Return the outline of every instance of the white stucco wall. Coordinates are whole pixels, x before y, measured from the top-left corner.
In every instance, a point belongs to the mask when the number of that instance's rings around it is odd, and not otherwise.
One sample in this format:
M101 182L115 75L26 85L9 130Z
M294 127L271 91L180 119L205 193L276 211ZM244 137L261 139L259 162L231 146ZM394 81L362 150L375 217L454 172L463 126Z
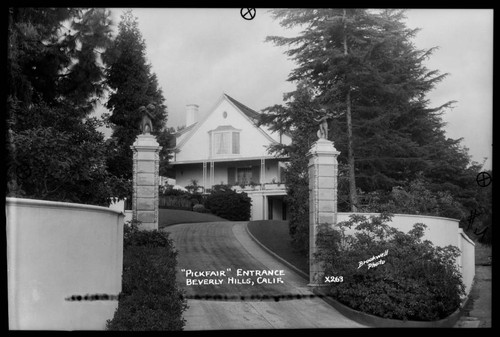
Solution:
M394 214L393 218L388 224L392 227L394 227L404 232L407 232L412 229L415 223L423 223L427 225L427 227L424 232L424 239L428 239L435 245L443 247L449 245L458 246L458 238L457 238L459 226L458 220L447 218L419 215L398 214ZM337 216L337 222L348 220L350 215L354 213L339 212ZM359 215L365 215L368 219L370 215L379 215L375 213L356 213ZM353 228L351 232L355 232Z
M263 203L265 202L263 194L261 193L257 194L255 193L253 194L249 194L250 198L252 199L251 214L251 220L253 221L260 220L264 220L264 208L268 206Z
M461 268L463 279L463 281L466 286L466 293L468 294L472 286L475 274L475 245L471 239L464 233L462 229L459 229L459 235L458 233L459 241L459 249L461 250L462 254L459 261L459 264Z
M121 292L123 257L123 213L108 208L87 205L26 199L6 198L9 323L10 330L104 330L107 319L112 319L118 304L118 300L76 301L65 300L74 295L83 296L97 294L117 295Z

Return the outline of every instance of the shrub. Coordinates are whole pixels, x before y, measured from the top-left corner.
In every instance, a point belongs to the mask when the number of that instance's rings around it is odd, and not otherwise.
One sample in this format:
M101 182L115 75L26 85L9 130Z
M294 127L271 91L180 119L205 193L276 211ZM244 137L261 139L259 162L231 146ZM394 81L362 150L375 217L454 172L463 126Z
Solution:
M159 208L177 209L186 210L191 210L194 205L204 202L204 196L199 193L192 193L185 191L174 189L172 185L166 185L164 186L160 186L159 193L160 198L159 201Z
M245 192L238 193L232 190L229 186L223 185L215 185L210 195L208 195L205 202L205 206L214 214L225 219L233 221L247 221L250 219L251 209L251 199Z
M318 234L318 253L315 257L325 262L325 275L342 276L344 282L334 283L329 288L330 294L340 302L356 310L385 318L405 320L428 321L443 319L459 308L464 290L459 271L456 265L456 258L459 253L458 248L453 246L442 247L434 247L430 241L422 241L425 228L425 224L416 224L407 234L385 224L391 218L390 214L384 213L378 216L372 216L369 220L363 215L352 215L350 220L338 223L338 229L327 229L323 225ZM388 255L375 259L371 263L381 262L377 266L359 263L385 252ZM354 235L345 235L346 229L355 226L356 231Z
M107 321L106 330L133 330L137 331L152 330L182 330L185 322L181 315L187 307L186 302L183 298L183 293L176 284L176 277L177 253L173 247L173 243L168 233L155 230L150 231L140 230L138 226L141 222L133 221L126 224L124 230L124 252L123 265L122 288L117 309L112 320Z
M168 236L168 232L162 232L158 230L143 230L139 229L141 222L135 220L126 223L124 227L124 248L131 246L163 247L173 251L173 245L171 240Z
M375 191L367 193L359 192L359 199L364 199L368 202L360 206L360 211L365 212L374 212L378 213L382 212L406 214L415 214L430 215L462 219L466 214L462 205L454 199L449 191L439 191L433 192L426 187L427 183L422 178L418 178L410 182L405 186L397 186L393 188L391 192Z
M191 210L192 204L192 203L189 197L183 196L160 196L159 201L159 207L162 208L172 209Z
M210 213L210 210L208 210L203 206L205 205L199 204L195 204L193 207L193 211L201 213Z

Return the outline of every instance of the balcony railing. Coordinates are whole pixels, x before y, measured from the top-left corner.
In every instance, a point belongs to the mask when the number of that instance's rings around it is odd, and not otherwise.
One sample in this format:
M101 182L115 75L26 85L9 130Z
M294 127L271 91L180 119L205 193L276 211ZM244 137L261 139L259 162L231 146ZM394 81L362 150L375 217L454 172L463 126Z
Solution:
M265 183L263 184L248 184L243 186L241 185L234 185L232 188L237 191L250 191L271 190L285 190L287 186L283 183Z

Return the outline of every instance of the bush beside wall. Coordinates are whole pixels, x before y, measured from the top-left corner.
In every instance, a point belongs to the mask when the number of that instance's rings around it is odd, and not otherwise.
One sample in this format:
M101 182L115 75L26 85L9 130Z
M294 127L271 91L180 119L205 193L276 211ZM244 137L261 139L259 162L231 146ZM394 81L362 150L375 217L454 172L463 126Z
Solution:
M384 318L419 321L430 321L439 320L447 317L459 308L464 291L464 287L456 262L459 251L455 246L436 247L429 241L421 241L426 226L422 224L415 224L413 229L407 233L398 230L385 224L392 218L390 214L384 213L378 216L373 216L369 219L361 215L352 215L350 221L340 222L335 230L325 227L320 230L317 241L318 253L315 257L325 261L325 275L338 277L335 282L330 283L329 292L333 298L353 309ZM386 252L386 256L375 259L370 262L381 264L373 265L359 263ZM356 235L344 235L345 227L357 229Z
M182 314L187 308L186 302L183 298L183 291L176 285L176 277L177 253L173 247L173 243L168 233L155 230L147 231L138 229L138 221L125 224L124 233L124 248L122 289L119 300L118 307L112 320L107 321L106 330L129 330L137 331L156 330L160 331L173 330L182 330L185 324Z

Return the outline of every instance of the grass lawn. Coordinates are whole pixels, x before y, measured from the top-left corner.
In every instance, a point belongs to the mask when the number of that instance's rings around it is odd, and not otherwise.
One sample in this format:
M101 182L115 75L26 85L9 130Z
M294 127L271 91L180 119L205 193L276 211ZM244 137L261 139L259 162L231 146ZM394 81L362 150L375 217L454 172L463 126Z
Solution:
M228 221L212 214L206 213L202 213L190 211L169 209L159 209L159 227L160 229L165 227L171 225L182 223L210 222L219 221Z
M305 257L293 250L290 236L288 232L288 221L266 220L259 221L249 221L248 228L252 235L264 245L276 254L307 274L309 273L309 266L307 257Z

